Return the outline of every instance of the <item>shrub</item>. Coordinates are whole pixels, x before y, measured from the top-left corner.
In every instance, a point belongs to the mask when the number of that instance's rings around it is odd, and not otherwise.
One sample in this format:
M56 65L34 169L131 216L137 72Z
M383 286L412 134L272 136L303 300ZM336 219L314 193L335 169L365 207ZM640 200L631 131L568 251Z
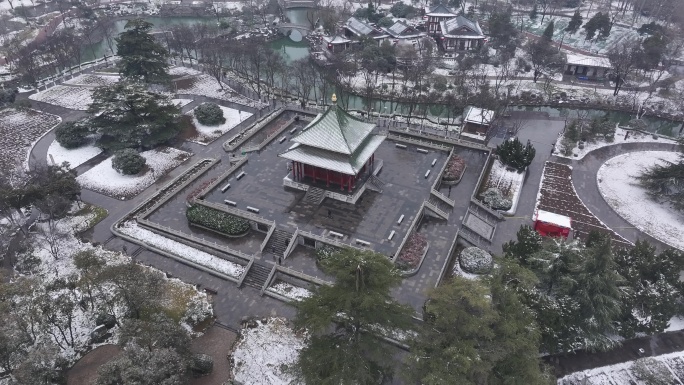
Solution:
M243 235L250 229L250 225L249 221L239 217L228 214L218 210L199 205L193 205L187 209L186 214L188 221L228 235Z
M90 131L84 122L66 122L59 125L55 130L56 141L64 148L71 149L85 145L88 141L88 136Z
M512 201L509 199L503 196L502 192L495 188L488 188L482 195L483 201L486 205L495 210L507 210L511 209L512 205Z
M16 95L18 91L15 89L0 89L0 107L11 104L15 101Z
M631 369L635 377L647 385L665 385L672 384L674 380L673 376L664 363L653 358L647 357L649 358L641 358L635 361Z
M493 260L491 255L485 251L477 247L468 247L463 250L460 255L459 260L460 265L463 271L474 274L487 274L493 269Z
M193 354L192 359L190 365L191 370L194 376L198 377L205 376L211 373L213 369L213 359L210 355L199 353L195 353L197 354Z
M515 168L518 172L522 172L525 168L529 166L535 157L536 151L529 141L524 146L517 137L512 140L508 140L497 146L495 151L502 163L503 163L507 166Z
M464 170L465 170L466 166L465 160L457 155L453 155L448 161L448 162L442 177L446 181L454 181L460 179Z
M212 126L216 126L227 122L223 114L223 110L217 104L213 103L205 103L195 108L194 114L199 123L203 125Z
M146 165L146 159L134 150L132 149L124 149L116 152L112 161L112 167L119 172L125 175L132 175L140 173Z

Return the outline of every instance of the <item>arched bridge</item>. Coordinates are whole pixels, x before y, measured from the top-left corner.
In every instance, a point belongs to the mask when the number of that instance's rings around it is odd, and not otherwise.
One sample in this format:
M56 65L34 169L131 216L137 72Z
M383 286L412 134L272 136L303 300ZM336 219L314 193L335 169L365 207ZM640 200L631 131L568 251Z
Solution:
M306 36L312 31L311 28L299 24L287 23L281 23L276 26L277 29L282 33L286 35L289 31L296 30L300 32L302 36Z
M283 0L283 9L300 8L315 8L317 5L317 0Z

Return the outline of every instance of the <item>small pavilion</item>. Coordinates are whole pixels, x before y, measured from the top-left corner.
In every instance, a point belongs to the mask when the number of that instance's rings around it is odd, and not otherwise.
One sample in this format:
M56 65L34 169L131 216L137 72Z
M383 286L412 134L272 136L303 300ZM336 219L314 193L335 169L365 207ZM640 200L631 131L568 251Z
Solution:
M326 111L320 114L298 134L290 140L295 143L279 156L291 161L287 167L291 171L285 179L292 177L294 181L311 185L322 184L329 189L332 185L339 186L340 190L351 193L358 183L373 173L375 162L375 152L387 136L372 134L375 124L366 122L351 115L336 104L336 96L332 95L333 104ZM285 180L283 184L288 185Z

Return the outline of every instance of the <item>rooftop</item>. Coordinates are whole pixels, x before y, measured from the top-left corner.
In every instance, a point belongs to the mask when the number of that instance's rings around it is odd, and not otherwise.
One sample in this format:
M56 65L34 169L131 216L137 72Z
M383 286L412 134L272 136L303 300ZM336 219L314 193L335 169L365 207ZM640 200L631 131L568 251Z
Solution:
M542 210L537 210L536 219L538 221L553 224L559 226L563 228L571 229L571 218L558 214Z
M430 16L456 16L456 14L450 9L446 6L441 3L440 3L427 10L425 15Z
M612 68L610 61L607 57L598 57L581 55L573 54L567 54L567 59L566 63L569 65L575 65L592 67L607 68Z
M477 21L473 21L461 15L441 22L442 33L446 36L452 36L477 37L484 38L484 35Z
M358 36L372 36L376 37L383 34L368 24L354 17L350 17L345 24L345 27L355 35Z
M479 107L467 106L464 112L464 116L463 121L464 123L468 122L478 124L489 124L492 122L494 115L494 111L478 108Z
M403 21L400 20L395 22L392 26L381 28L386 32L394 38L419 36L420 32L414 27L410 26Z
M334 36L325 36L323 39L326 43L331 44L342 44L351 42L352 41L340 35L336 35Z

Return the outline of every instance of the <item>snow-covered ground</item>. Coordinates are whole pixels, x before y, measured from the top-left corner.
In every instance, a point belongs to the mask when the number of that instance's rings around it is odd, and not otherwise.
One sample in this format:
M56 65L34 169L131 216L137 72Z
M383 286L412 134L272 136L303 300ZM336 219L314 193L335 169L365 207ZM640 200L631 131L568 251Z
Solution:
M83 86L104 86L113 84L118 82L120 79L119 75L115 74L108 75L100 74L82 74L64 82L65 84Z
M577 385L581 384L594 385L647 385L647 383L638 379L633 370L634 361L628 361L623 363L595 368L583 371L572 373L557 380L558 385ZM679 384L684 382L684 352L677 352L653 357L656 360L665 364L673 376L673 381L665 383Z
M72 169L77 167L101 153L103 150L92 145L87 145L73 149L67 149L62 146L54 139L48 149L48 162L53 162L58 165L60 165L64 162L68 162Z
M266 104L243 97L224 83L219 84L215 78L209 75L201 74L193 78L191 84L182 87L177 89L178 94L186 94L206 96L228 101L252 107L258 107L266 105Z
M313 293L309 290L305 288L295 286L285 282L281 281L270 287L266 290L268 290L285 297L296 301L304 299L310 297Z
M497 159L493 162L487 183L487 188L495 187L501 191L506 197L512 201L512 206L510 210L503 213L507 215L513 215L516 211L526 172L519 173L515 170L508 170L506 166Z
M678 143L674 140L665 138L658 136L657 139L653 139L653 134L646 134L636 131L627 130L617 127L615 133L615 137L613 142L599 141L586 143L583 149L575 147L571 156L566 156L562 154L562 145L563 137L561 134L555 144L555 156L568 158L580 160L590 152L603 147L624 143L639 142L650 142L669 143L671 144ZM628 131L630 136L625 139L625 138Z
M234 363L232 370L235 380L240 383L254 385L289 385L294 379L292 375L286 372L286 368L291 366L297 359L300 351L304 346L305 336L297 335L287 324L287 320L280 318L271 318L265 321L257 321L258 326L254 328L246 328L242 330L240 339L236 344L232 356Z
M34 143L54 127L61 122L61 118L55 115L45 113L30 109L21 109L7 108L0 110L0 167L4 170L9 171L21 166L28 158L28 154Z
M30 95L29 99L55 105L66 108L85 111L92 102L93 88L73 86L58 85L41 92Z
M667 204L654 202L647 194L645 190L639 185L635 178L643 170L657 163L662 163L661 159L673 162L679 160L679 154L674 152L652 151L644 151L625 154L609 159L599 170L597 177L599 191L608 204L621 216L640 230L673 247L684 250L684 214L673 209Z
M125 234L131 237L139 240L179 257L227 275L238 278L244 273L245 268L237 264L170 239L138 226L135 222L130 221L125 223L118 229Z
M230 108L229 107L219 106L223 112L223 115L226 120L225 123L215 126L209 126L199 123L194 114L195 109L194 109L188 113L192 116L193 124L200 135L195 139L201 142L208 142L225 134L231 131L233 128L246 119L252 116L251 113Z
M197 75L201 74L201 72L197 70L188 67L180 66L173 66L169 68L169 75L174 76L182 76Z
M124 199L129 198L139 193L151 185L159 178L175 167L179 165L189 157L189 153L173 148L160 148L143 152L140 154L147 160L147 167L142 175L122 175L112 168L112 157L108 158L83 174L78 176L77 180L83 188L95 191L110 196Z
M172 99L171 102L179 108L181 108L188 104L189 104L194 100L190 99Z

